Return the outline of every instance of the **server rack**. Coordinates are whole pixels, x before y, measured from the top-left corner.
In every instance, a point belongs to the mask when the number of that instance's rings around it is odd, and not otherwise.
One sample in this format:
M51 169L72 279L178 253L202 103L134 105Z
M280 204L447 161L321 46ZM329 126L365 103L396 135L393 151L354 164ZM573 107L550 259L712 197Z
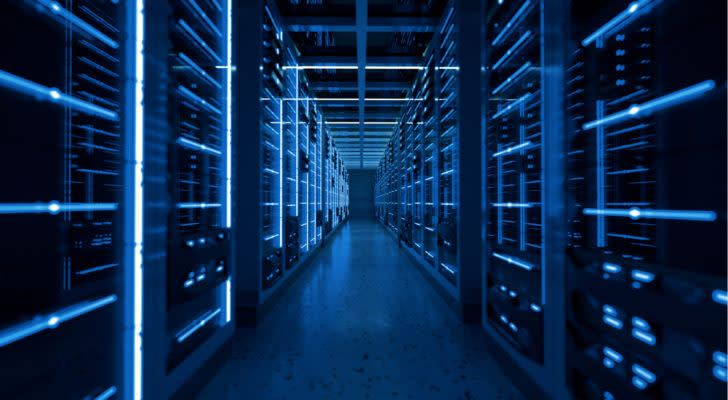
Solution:
M725 4L716 2L699 7L687 1L619 1L572 5L572 35L567 86L569 114L569 195L571 205L567 272L568 386L576 399L659 399L682 398L709 399L726 397L726 251L725 133L726 81Z
M1 154L5 189L0 196L0 214L5 250L2 272L2 310L0 320L0 363L7 366L0 394L3 398L45 398L49 392L62 397L105 399L125 393L123 347L125 289L125 243L129 233L126 217L131 211L123 197L127 187L131 109L127 104L130 53L123 28L134 23L131 5L88 1L62 2L38 0L0 3L0 31L6 39L2 45L3 60L0 66L0 101L5 114Z
M269 298L281 281L319 245L321 240L337 226L344 216L344 207L349 204L343 184L345 170L341 161L336 159L336 149L327 131L324 116L311 93L305 69L299 66L296 56L298 52L282 27L276 6L271 2L265 2L262 7L260 90L260 107L262 116L260 124L260 149L262 156L260 170L261 200L259 205L261 221L259 241L262 249L261 278L262 299Z
M488 323L517 350L536 363L543 363L544 331L543 312L545 305L545 265L542 249L551 243L546 241L543 228L544 198L543 192L544 178L541 162L545 152L542 142L544 131L541 105L543 97L541 67L542 45L541 8L539 2L526 0L504 4L492 3L486 12L491 18L486 43L489 48L489 75L488 128L486 136L489 218L486 287L486 314Z
M388 145L383 159L377 169L375 191L375 201L380 221L402 236L406 244L426 263L432 266L438 280L455 298L459 298L460 281L461 277L458 273L460 263L457 242L458 220L459 135L458 104L457 92L460 84L459 80L457 10L456 2L452 1L445 8L443 16L423 57L424 61L407 96L410 100L404 109L403 116Z
M168 114L170 130L170 148L168 153L169 191L173 206L169 216L167 270L167 331L171 342L167 362L167 374L171 373L206 341L232 320L229 310L231 256L228 182L230 178L226 165L228 151L226 107L228 103L226 64L227 50L226 20L227 16L223 3L207 1L184 0L170 3L169 28L169 49L167 63L169 70Z

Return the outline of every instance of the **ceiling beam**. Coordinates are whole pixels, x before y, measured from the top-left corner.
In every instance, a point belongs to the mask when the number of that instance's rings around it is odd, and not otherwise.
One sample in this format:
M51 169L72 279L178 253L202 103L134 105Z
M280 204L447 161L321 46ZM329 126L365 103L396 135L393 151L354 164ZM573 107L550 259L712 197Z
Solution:
M355 18L347 17L325 16L287 16L282 18L282 22L288 31L295 32L358 32L360 23L358 4L357 1L357 14ZM416 17L371 17L363 19L362 23L365 32L434 32L438 22L438 18Z
M357 56L343 56L321 55L308 55L306 56L300 56L298 59L298 65L309 67L314 66L321 66L321 69L327 69L326 66L346 66L353 67L358 65L358 61ZM367 56L365 65L370 66L422 66L425 60L420 56L407 56L397 55L395 56Z
M309 84L310 89L315 90L329 90L350 91L354 91L358 90L358 86L356 82L352 81L351 82L343 81L320 81L318 82L314 81ZM409 90L412 86L411 82L402 81L380 82L373 82L369 81L366 86L366 91L378 91L387 90L398 91Z

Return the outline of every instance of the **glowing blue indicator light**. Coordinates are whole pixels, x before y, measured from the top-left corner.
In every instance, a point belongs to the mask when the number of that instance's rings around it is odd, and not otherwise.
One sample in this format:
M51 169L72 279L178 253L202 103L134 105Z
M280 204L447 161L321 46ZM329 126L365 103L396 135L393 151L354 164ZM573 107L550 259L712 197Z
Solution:
M107 400L117 393L117 389L116 386L112 386L107 389L95 397L94 400Z
M648 322L643 319L639 317L633 317L632 319L632 323L633 327L635 327L645 331L650 331L651 328Z
M499 288L502 292L506 292L507 290L506 286L502 285L500 285Z
M517 293L515 291L511 290L508 293L510 297L514 298L517 297Z
M636 376L632 377L632 385L638 389L643 390L647 387L647 383L642 379Z
M514 332L518 332L518 329L516 325L512 322L511 321L508 325Z
M523 269L530 271L534 269L533 265L521 260L505 255L493 252L492 255L497 258L506 262L509 264L514 265Z
M47 329L52 329L65 322L76 318L115 302L117 299L117 295L111 295L92 301L84 301L57 311L49 315L36 317L29 321L1 330L0 331L0 348L41 332Z
M656 339L654 335L650 333L648 333L636 328L632 328L632 336L641 341L651 346L654 346L656 342Z
M604 304L606 305L603 305L602 309L604 313L605 314L617 317L617 311L610 305Z
M644 12L649 11L649 7L645 7L653 0L641 0L630 3L627 8L605 24L599 28L581 42L582 46L586 47L587 46L599 38L605 38L619 27L623 26L632 19L643 13L636 13L640 8L644 8Z
M519 18L521 18L524 14L530 5L530 0L526 0L523 4L504 27L501 31L492 42L491 45L494 46L503 39L509 35L510 29L518 23ZM499 0L499 4L502 4L502 0Z
M647 382L651 383L655 383L656 377L654 373L650 371L638 364L633 364L632 367L632 372Z
M623 325L622 321L618 319L608 315L604 315L603 318L603 322L608 325L613 327L616 329L621 330L623 326Z
M649 283L653 281L655 279L655 275L653 273L639 270L633 270L631 274L631 277L635 280L645 283Z
M727 359L726 357L726 353L719 351L714 351L712 355L713 362L723 367L726 367L726 363Z
M585 215L589 215L613 217L627 217L636 220L641 218L656 219L679 220L706 222L713 222L716 218L716 213L712 211L671 210L657 210L633 208L629 209L608 209L586 208L582 211Z
M615 362L612 359L608 358L604 358L603 360L603 364L605 367L610 369L614 367L615 366Z
M717 289L712 291L712 297L713 301L717 303L722 305L726 305L728 302L728 295L725 290L721 290Z
M539 305L531 303L530 308L535 312L540 312L542 309Z
M191 323L176 335L176 339L178 343L181 343L188 338L198 330L203 327L211 320L221 312L219 308L215 310L208 312Z
M618 273L622 270L621 266L611 263L604 262L602 267L603 271L614 274Z
M498 157L504 155L506 155L518 150L522 150L528 148L531 144L530 140L525 142L508 148L507 148L501 151L495 153L492 157Z
M727 374L726 369L725 367L717 366L718 365L714 366L712 370L713 374L714 377L724 382L728 381L727 380Z
M604 346L603 350L603 354L613 360L617 362L622 362L623 358L622 354L611 348L607 346Z
M588 122L582 125L583 130L589 130L604 125L604 126L619 123L629 118L633 118L638 117L644 114L648 114L667 108L694 100L701 97L716 87L716 82L712 80L708 80L697 84L657 98L638 105L632 105L627 109L594 121Z
M193 285L194 284L194 280L193 279L189 279L184 282L184 287L187 288Z

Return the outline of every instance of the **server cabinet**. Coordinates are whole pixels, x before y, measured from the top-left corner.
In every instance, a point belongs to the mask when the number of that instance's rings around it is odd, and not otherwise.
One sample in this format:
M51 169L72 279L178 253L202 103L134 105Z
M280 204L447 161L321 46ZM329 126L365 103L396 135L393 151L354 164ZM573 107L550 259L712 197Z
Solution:
M231 250L230 245L230 172L227 167L228 149L229 145L227 111L228 100L227 49L227 15L224 3L190 0L170 3L168 24L168 117L170 132L168 157L169 195L173 205L168 221L167 292L167 331L170 338L170 347L167 359L167 372L171 373L197 349L231 320L227 307L230 285Z
M134 23L131 5L92 1L62 2L39 0L0 2L0 31L5 39L0 47L0 100L3 112L2 161L4 189L0 195L0 223L5 256L0 273L2 284L0 320L0 363L5 366L0 397L8 399L46 399L49 393L66 398L108 399L125 393L123 349L125 287L125 242L130 231L125 223L130 210L124 200L124 191L132 189L127 186L131 111L127 104L130 54L124 29Z
M571 10L572 32L567 84L569 119L569 261L567 273L568 385L575 399L713 399L726 397L726 213L726 120L726 78L725 3L700 4L684 1L644 1L614 1L583 4L575 2Z
M541 40L542 24L539 2L527 0L505 4L491 3L486 13L490 18L486 44L489 48L488 104L486 144L487 148L486 171L489 213L487 268L485 294L487 322L496 330L516 349L530 359L538 363L543 362L543 309L545 302L544 278L546 266L543 262L542 248L549 245L545 240L543 225L543 189L544 175L541 162L544 151L542 140L544 133L542 110Z

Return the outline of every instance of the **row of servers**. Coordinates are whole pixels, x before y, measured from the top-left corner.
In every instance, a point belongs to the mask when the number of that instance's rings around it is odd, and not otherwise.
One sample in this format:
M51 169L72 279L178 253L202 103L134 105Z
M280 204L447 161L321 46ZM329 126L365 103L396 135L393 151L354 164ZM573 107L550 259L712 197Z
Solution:
M274 3L265 2L262 26L261 101L261 135L262 159L261 179L262 203L261 239L262 249L262 286L264 290L273 287L286 271L292 269L322 242L323 237L329 234L348 217L348 174L335 146L321 111L310 88L305 69L299 67L295 47L282 26Z
M415 250L419 257L438 271L453 287L457 286L458 279L457 258L457 228L458 158L456 145L459 134L457 104L458 70L456 58L457 23L452 2L447 8L434 37L424 55L425 63L416 75L415 82L406 97L412 99L405 107L403 113L376 171L375 192L375 210L377 218L383 223L398 232L404 242Z
M726 120L725 4L697 5L689 1L663 0L572 2L569 6L548 0L488 1L484 7L482 140L482 319L484 328L519 373L535 383L538 390L554 398L597 399L714 399L726 397ZM379 221L391 227L413 251L447 278L465 268L451 226L462 222L455 212L459 204L457 143L465 133L447 119L457 115L448 95L448 67L463 65L457 54L454 64L447 60L450 16L447 11L424 58L425 63L409 96L411 100L376 172L376 204Z
M229 0L122 1L108 0L21 0L0 2L0 32L6 39L0 47L0 99L4 113L0 163L5 177L0 195L0 226L6 257L0 270L0 365L4 365L0 399L44 399L49 397L81 399L162 399L183 396L204 381L205 365L229 344L236 324L236 290L248 282L251 270L266 277L256 284L270 287L283 271L312 249L348 216L348 177L316 104L310 100L305 74L295 68L295 58L269 13L248 17ZM247 56L237 53L232 24L244 19L265 19L266 39L253 45L270 61L261 65L261 91L242 92L235 64ZM253 242L266 246L277 259L254 262L236 250L232 240L260 214L264 234ZM249 131L237 128L251 124L232 112L243 96L265 104L267 113L260 115L264 148L255 147ZM253 175L269 186L258 209L245 209L243 197L252 196L247 188L233 186L237 175ZM256 159L261 156L260 175L236 168L239 159Z

